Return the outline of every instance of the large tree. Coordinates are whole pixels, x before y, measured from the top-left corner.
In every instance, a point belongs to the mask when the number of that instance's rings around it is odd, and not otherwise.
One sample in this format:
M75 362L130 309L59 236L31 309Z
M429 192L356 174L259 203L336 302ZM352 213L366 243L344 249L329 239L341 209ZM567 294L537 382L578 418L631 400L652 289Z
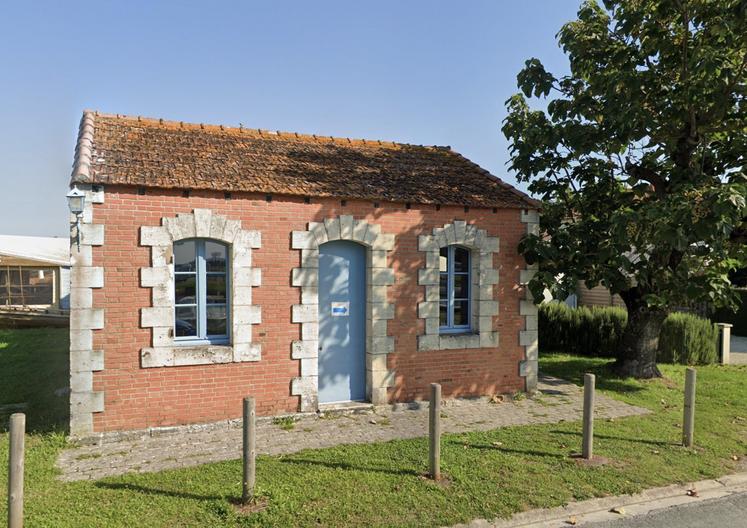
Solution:
M562 26L557 38L569 60L570 74L557 77L546 70L537 58L529 59L517 79L522 93L508 99L503 131L510 142L511 166L520 181L529 182L529 190L543 200L539 235L526 236L521 249L529 262L539 262L540 270L529 285L537 299L546 286L559 295L573 291L579 280L590 287L600 284L621 296L628 309L629 321L615 365L622 374L644 378L659 376L656 359L659 331L669 310L700 303L735 306L736 298L728 280L730 270L747 265L745 248L747 180L747 4L744 0L604 0L603 5L591 0L581 4L577 19Z

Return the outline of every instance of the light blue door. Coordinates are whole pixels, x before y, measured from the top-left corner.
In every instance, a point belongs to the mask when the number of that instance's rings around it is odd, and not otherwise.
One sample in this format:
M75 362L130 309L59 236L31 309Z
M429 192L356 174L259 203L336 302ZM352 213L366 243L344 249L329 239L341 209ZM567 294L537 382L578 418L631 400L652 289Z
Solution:
M322 403L365 400L365 311L366 299L365 276L365 247L349 241L335 241L320 245L319 266L319 400Z

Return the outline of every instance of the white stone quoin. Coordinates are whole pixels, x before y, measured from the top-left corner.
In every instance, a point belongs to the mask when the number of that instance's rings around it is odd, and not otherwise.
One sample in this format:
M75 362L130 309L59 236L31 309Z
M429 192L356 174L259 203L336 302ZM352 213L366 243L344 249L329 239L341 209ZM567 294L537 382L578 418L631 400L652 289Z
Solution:
M104 268L93 264L93 247L103 245L105 240L105 227L100 224L94 224L93 205L105 202L103 186L78 183L78 188L85 193L84 209L79 222L72 214L69 219L71 226L78 225L76 233L75 227L71 228L70 251L70 346L69 350L70 372L70 415L69 430L71 437L78 438L93 434L93 413L104 412L104 392L93 390L93 373L104 369L104 350L94 349L93 342L94 333L104 328L104 309L93 306L93 290L104 287ZM93 116L86 112L81 119L72 177L76 181L89 181L93 150Z
M527 264L526 269L520 272L520 284L525 288L525 299L520 302L520 315L524 317L525 323L525 329L519 334L520 345L525 348L525 359L519 364L519 374L525 378L527 392L532 393L536 392L538 379L538 309L534 302L533 297L527 285L539 268L538 264ZM527 234L539 234L539 211L530 209L521 211L521 221L526 224Z

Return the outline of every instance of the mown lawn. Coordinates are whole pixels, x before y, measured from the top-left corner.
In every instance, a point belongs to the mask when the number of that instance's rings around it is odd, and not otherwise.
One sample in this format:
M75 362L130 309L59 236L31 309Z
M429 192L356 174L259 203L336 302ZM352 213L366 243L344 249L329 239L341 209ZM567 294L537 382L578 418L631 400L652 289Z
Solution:
M69 397L67 391L69 386L68 373L69 358L68 351L68 330L64 328L14 329L0 329L0 405L26 403L27 429L35 432L62 431L66 424L69 411ZM7 430L7 414L0 414L0 430Z
M512 514L525 509L559 505L596 496L635 492L648 487L718 476L736 469L741 462L732 459L747 454L747 367L699 367L696 431L697 449L680 448L683 367L662 365L666 379L644 382L614 378L605 371L606 361L553 355L542 361L543 371L579 382L583 371L596 371L598 388L611 396L654 410L653 415L597 422L595 453L610 459L607 466L583 467L568 456L580 446L580 422L507 428L489 432L445 436L442 449L443 472L450 478L448 484L435 484L423 478L427 461L427 445L425 439L340 447L277 457L259 457L257 479L261 495L269 500L266 510L245 517L237 514L230 503L240 493L241 465L239 460L153 474L133 474L91 482L61 483L55 480L54 460L65 442L58 433L34 433L28 440L26 497L28 526L80 527L179 526L435 526ZM7 434L0 435L0 489L5 494L6 478ZM6 516L3 500L0 518Z

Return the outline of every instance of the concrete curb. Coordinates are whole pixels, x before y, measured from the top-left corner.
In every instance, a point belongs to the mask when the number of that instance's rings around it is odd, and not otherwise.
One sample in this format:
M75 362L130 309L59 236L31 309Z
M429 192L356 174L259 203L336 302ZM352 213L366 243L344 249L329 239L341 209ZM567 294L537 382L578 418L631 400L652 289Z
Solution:
M645 490L638 494L592 499L574 503L561 507L533 510L517 514L508 519L499 519L492 521L477 519L467 524L456 525L452 528L554 528L571 526L570 518L574 517L576 521L575 526L583 526L588 523L635 517L682 504L691 504L706 500L720 498L738 493L747 492L747 471L726 476L716 479L703 480L687 485L673 485ZM624 514L610 512L612 508L623 508ZM697 496L688 496L688 490L697 490Z

